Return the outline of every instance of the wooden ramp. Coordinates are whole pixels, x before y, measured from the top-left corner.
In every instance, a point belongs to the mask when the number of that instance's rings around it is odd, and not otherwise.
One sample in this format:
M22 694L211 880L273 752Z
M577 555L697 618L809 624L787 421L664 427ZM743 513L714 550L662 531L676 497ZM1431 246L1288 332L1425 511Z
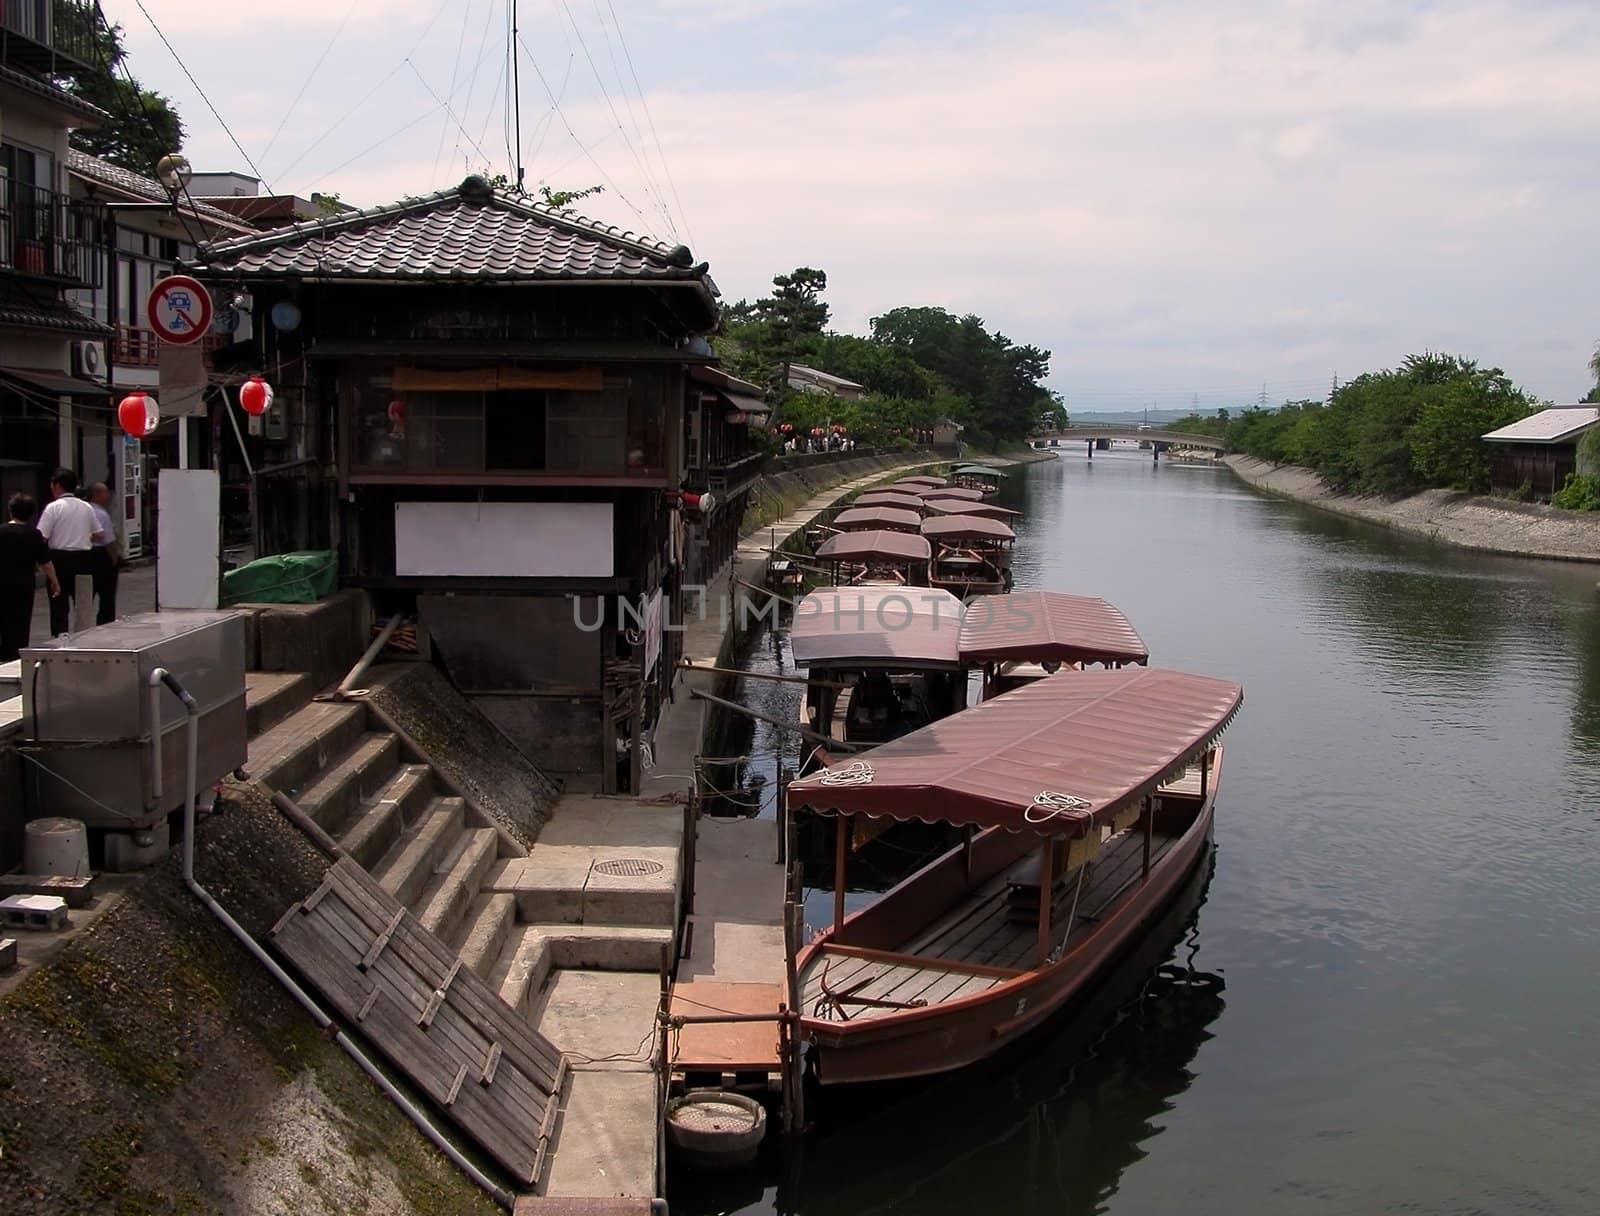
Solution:
M538 1186L567 1068L557 1048L519 1017L488 985L351 859L337 861L311 896L292 906L271 932L272 943L349 1022L438 1106L444 1114L523 1184Z
M775 1015L770 1022L734 1022L718 1024L689 1024L681 1027L674 1042L673 1069L679 1073L712 1072L718 1073L761 1072L775 1073L781 1069L778 1025ZM675 984L670 995L669 1014L697 1016L776 1014L782 999L782 987L773 984L696 979Z

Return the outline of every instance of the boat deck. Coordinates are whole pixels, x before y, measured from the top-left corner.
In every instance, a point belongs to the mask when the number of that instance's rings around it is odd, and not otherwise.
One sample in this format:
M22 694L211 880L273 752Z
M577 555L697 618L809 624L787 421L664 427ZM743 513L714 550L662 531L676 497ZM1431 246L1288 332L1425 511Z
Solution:
M1036 921L1017 919L1008 899L1010 886L1037 886L1038 857L1031 854L976 889L916 937L892 951L867 950L829 943L816 954L801 976L801 1009L805 1015L840 1020L864 1020L909 1007L952 1001L984 992L1033 965L1037 946ZM1085 868L1071 925L1067 921L1073 890L1079 880L1076 871L1065 878L1067 908L1054 918L1054 945L1058 949L1072 931L1095 922L1142 872L1143 834L1128 831L1111 838ZM1157 835L1152 844L1152 865L1175 843L1177 837ZM1062 885L1057 886L1058 908Z

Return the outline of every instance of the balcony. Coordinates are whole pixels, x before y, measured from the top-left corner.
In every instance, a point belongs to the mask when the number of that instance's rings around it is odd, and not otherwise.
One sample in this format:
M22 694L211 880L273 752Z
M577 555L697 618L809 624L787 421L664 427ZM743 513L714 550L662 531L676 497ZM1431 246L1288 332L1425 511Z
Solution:
M114 366L152 368L159 366L159 340L153 331L119 323L115 328L112 348L111 361Z
M99 62L95 39L97 19L94 5L75 0L0 0L0 64L55 76L64 75L77 68L91 67Z
M8 180L0 191L0 270L56 281L68 287L100 287L105 252L97 245L104 213L100 205L73 199L63 193Z

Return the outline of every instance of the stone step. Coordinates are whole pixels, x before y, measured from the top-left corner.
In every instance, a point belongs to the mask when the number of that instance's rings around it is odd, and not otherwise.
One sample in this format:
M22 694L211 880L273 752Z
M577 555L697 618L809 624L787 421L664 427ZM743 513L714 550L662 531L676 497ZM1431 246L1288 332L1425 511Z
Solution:
M339 838L341 846L363 867L371 871L403 833L408 822L414 822L423 808L434 799L434 788L431 769L426 764L401 764L371 799L358 808Z
M512 1008L526 1009L530 993L538 993L553 968L645 972L657 975L669 964L676 946L673 930L661 927L557 924L517 924L487 978L490 985Z
M456 842L464 823L464 802L458 797L441 797L433 800L416 825L407 829L373 870L373 878L399 902L411 908L427 884L440 860Z
M335 831L351 818L357 806L383 788L395 771L399 758L399 738L386 732L369 732L349 751L340 757L299 794L297 800L302 810L328 831Z
M291 672L266 672L250 671L245 674L245 698L248 735L254 736L270 728L310 701L315 690L306 674Z
M464 919L464 934L458 946L458 952L464 964L482 977L488 978L514 925L516 906L514 898L507 894L479 893L472 901Z
M493 828L469 829L462 833L457 846L439 863L433 879L418 900L418 918L425 929L444 940L452 940L464 914L480 890L483 878L497 857L498 835Z
M253 778L271 790L289 792L299 789L338 756L351 748L365 731L366 708L360 704L333 702L311 702L256 737L249 744L247 767Z
M556 923L674 927L678 918L680 849L661 846L559 845L537 842L526 857L508 858L495 864L485 882L485 888L515 895L519 920L528 923Z

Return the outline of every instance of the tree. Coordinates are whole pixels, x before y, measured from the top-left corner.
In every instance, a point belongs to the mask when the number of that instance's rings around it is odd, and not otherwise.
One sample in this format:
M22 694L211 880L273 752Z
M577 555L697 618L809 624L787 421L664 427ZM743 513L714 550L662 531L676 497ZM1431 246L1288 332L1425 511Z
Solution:
M121 24L106 25L98 21L94 36L94 63L67 76L65 87L75 95L107 112L112 119L101 127L74 129L69 139L74 148L152 178L159 159L181 149L185 136L184 124L168 98L139 84L126 70Z
M755 305L755 320L761 328L760 343L783 364L797 360L816 348L830 317L829 306L820 298L827 285L826 272L807 267L799 267L789 274L774 276L772 295L760 298Z

